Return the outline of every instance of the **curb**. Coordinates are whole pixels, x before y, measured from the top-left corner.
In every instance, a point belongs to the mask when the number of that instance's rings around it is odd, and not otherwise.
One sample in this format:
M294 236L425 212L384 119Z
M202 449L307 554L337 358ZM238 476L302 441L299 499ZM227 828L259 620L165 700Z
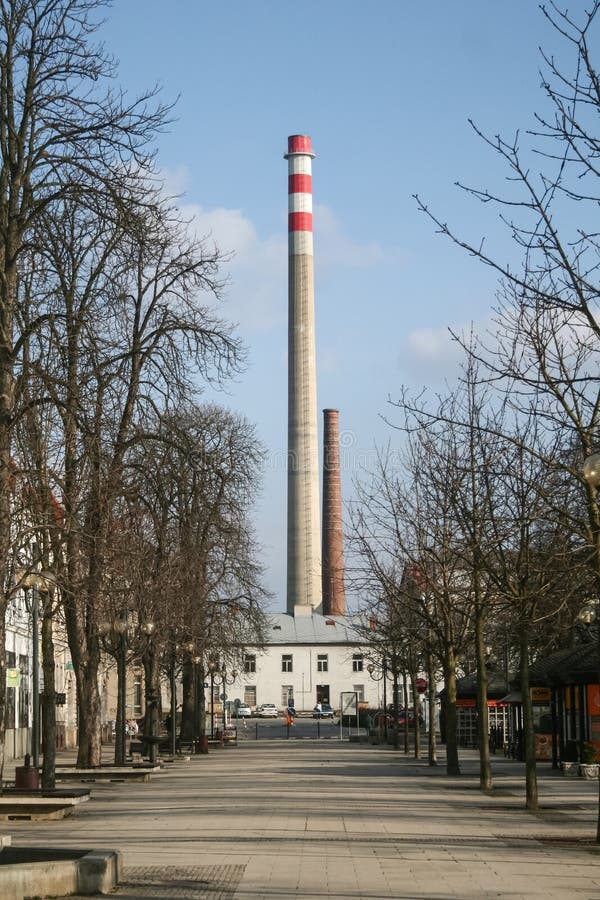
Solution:
M7 848L1 853L15 862L0 863L0 896L5 900L25 900L32 897L61 897L76 894L105 894L113 891L118 884L122 866L121 851L105 850L79 851L49 849ZM41 861L29 861L36 855L46 857ZM61 853L71 858L60 858Z

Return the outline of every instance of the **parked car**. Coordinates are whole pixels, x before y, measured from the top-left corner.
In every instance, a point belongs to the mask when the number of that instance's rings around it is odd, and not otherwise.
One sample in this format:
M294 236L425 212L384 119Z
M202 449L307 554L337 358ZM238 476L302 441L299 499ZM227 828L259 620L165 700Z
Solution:
M374 727L383 727L387 718L387 728L395 729L393 711L389 711L386 717L381 711L375 717ZM399 728L404 728L406 721L406 714L403 709L399 709L397 723ZM408 715L408 728L414 728L415 723L414 710L409 708ZM420 712L418 716L420 726L424 727L424 720L422 715Z
M271 703L265 703L260 705L257 709L256 714L259 717L278 717L279 711L275 704Z
M237 718L242 718L251 717L252 713L250 706L243 702L240 702L235 705L233 714Z
M333 718L334 714L334 711L330 704L326 703L316 704L313 710L313 718Z

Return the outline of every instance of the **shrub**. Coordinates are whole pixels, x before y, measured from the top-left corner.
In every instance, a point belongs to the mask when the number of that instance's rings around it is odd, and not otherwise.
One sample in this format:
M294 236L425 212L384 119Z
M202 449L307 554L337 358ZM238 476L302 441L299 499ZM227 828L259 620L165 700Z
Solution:
M595 764L597 761L597 751L595 746L590 742L584 742L581 755L581 762L584 764Z

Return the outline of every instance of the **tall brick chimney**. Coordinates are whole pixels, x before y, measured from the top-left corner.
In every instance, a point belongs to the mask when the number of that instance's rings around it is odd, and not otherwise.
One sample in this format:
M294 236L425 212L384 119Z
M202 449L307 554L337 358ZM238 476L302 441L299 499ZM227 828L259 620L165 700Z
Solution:
M324 424L323 507L322 536L322 579L323 615L346 615L344 579L343 536L339 444L339 412L334 409L324 409Z

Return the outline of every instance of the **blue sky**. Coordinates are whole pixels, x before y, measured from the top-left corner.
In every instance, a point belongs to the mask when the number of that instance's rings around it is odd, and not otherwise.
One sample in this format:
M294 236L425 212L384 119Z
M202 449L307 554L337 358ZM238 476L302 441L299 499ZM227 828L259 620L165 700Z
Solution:
M394 414L387 400L398 396L401 386L437 388L455 376L458 356L446 329L487 328L496 286L495 274L439 237L411 196L418 192L443 219L477 242L484 236L503 258L513 252L493 210L464 196L454 182L499 188L505 173L467 124L470 117L486 132L508 135L531 126L534 112L547 107L540 86L540 46L566 54L534 0L411 0L306 0L302 4L279 0L171 0L117 0L101 33L120 63L118 80L131 93L160 82L165 100L179 98L171 131L160 138L158 159L170 186L183 193L182 204L203 233L211 232L222 250L236 253L226 270L231 277L223 312L235 321L249 349L250 367L221 399L253 420L268 451L264 489L256 518L275 610L285 610L285 454L287 403L287 164L283 158L289 133L310 133L316 155L313 166L318 384L318 406L340 409L344 499L352 499L354 477L371 461L374 444L401 440L381 419Z

